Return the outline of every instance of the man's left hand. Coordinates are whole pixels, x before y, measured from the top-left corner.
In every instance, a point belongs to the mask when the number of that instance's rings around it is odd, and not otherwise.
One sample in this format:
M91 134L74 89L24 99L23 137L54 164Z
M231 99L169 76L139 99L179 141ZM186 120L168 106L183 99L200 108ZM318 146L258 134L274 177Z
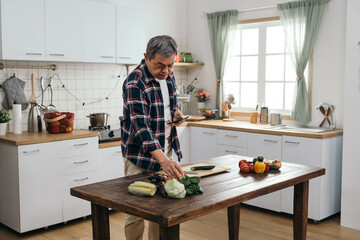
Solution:
M174 113L173 121L177 121L183 118L184 117L181 111L177 108ZM171 126L180 126L183 122L184 124L185 120L181 120L183 121L179 121L178 123L172 123Z

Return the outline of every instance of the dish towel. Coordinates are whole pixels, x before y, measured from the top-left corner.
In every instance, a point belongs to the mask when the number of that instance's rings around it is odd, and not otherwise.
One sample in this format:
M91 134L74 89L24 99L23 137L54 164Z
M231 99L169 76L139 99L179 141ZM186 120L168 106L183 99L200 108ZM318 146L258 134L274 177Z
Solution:
M14 76L12 76L3 83L2 86L5 92L5 97L2 105L3 105L4 109L8 110L13 108L13 104L21 104L22 111L23 110L27 109L29 102L26 97L24 93L25 82L21 80Z

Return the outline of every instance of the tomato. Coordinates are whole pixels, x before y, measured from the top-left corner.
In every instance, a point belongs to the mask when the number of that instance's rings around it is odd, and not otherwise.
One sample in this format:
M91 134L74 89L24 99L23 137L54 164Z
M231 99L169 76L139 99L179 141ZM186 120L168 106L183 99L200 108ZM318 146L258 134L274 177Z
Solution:
M243 159L239 161L239 167L241 167L241 164L247 164L248 166L248 161L244 159Z
M249 173L250 169L248 165L246 164L242 164L241 172L245 173Z
M68 127L73 127L73 121L74 123L73 118L69 118L71 119L68 119L67 124Z
M60 122L58 121L50 123L50 126L53 127L59 127L60 126Z
M254 172L254 164L249 164L249 170L250 172Z
M53 127L55 128L51 128L51 133L60 133L60 131L59 127Z
M246 166L249 166L245 163L241 163L240 168L241 169Z

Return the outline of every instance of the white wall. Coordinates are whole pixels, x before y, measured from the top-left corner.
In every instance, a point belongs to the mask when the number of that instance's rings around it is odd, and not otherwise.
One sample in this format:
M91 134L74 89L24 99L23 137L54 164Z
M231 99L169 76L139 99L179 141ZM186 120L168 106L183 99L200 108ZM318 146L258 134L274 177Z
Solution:
M314 64L312 106L312 113L313 119L310 125L317 125L322 121L323 117L321 113L314 108L321 102L329 102L335 106L335 119L338 127L342 127L343 117L343 87L344 77L345 23L346 1L340 0L330 0L325 9L317 40L314 49ZM233 0L218 1L214 0L198 0L196 1L188 1L188 47L196 59L203 61L205 65L198 79L197 84L199 87L203 87L209 90L212 97L210 103L210 107L215 107L215 82L216 78L212 56L206 15L202 12L213 12L234 9L239 10L274 6L279 3L288 2L283 0L260 0L256 1L246 0L241 1ZM274 7L273 9L267 9L240 12L238 17L243 19L252 16L271 16L278 15L277 11Z
M343 151L342 188L341 225L353 228L360 230L360 208L357 206L360 201L360 188L357 184L360 182L359 167L358 169L360 152L359 146L360 144L360 127L359 123L360 115L360 38L360 30L359 26L360 20L360 1L356 0L348 0L347 13L346 41L347 45L346 50L346 69L344 89L344 128Z

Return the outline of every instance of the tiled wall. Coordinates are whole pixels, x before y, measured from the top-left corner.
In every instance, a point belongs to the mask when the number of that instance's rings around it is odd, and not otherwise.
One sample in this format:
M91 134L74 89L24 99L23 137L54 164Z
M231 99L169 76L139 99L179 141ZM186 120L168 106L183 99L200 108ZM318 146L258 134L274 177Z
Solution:
M53 103L58 111L75 113L74 129L87 129L90 124L89 120L86 116L91 113L97 113L101 112L110 114L108 124L113 128L119 128L119 118L122 114L122 84L127 75L127 70L124 65L114 64L92 63L53 62L15 61L0 61L6 65L33 65L38 66L56 64L58 69L54 71L43 69L25 69L9 68L0 70L0 84L13 75L26 82L24 93L29 100L31 96L31 74L34 73L34 85L37 102L40 103L41 99L40 77L44 76L45 86L48 84L50 76L52 76L53 94ZM186 84L186 69L178 68L174 69L178 85L182 83ZM28 114L30 106L22 113L22 127L23 131L27 131ZM44 94L44 105L50 105L50 92L48 88ZM7 132L13 132L13 123L11 119L8 125ZM0 91L0 103L2 104L5 94L2 88ZM111 93L108 100L104 99ZM12 109L9 111L12 116ZM68 93L65 88L69 91Z

